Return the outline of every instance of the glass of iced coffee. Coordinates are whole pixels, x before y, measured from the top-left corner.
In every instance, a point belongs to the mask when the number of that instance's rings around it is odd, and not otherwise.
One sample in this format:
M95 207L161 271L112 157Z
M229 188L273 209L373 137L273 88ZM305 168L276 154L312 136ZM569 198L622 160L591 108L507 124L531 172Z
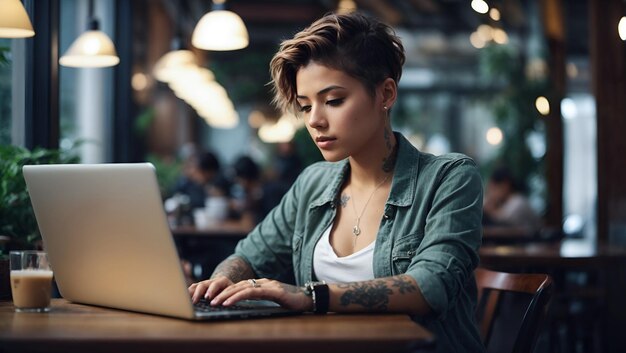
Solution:
M41 251L10 251L10 277L13 301L16 311L21 312L45 312L49 311L50 307L52 283L53 273L48 261L46 253Z

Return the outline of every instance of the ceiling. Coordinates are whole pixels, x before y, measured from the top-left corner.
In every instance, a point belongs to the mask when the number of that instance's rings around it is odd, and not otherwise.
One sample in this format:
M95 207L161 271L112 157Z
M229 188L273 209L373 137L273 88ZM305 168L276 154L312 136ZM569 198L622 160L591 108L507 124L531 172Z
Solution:
M466 82L465 86L475 85L470 76L476 76L479 51L470 44L469 36L479 25L487 23L504 29L513 43L523 50L527 49L533 37L541 39L542 33L539 12L540 0L511 0L489 1L490 6L499 8L502 20L495 22L486 15L477 14L470 6L470 0L354 0L359 10L367 14L378 18L394 27L402 39L407 53L407 63L405 67L405 78L413 77L427 86L429 81L444 82L444 87L454 86ZM228 0L225 7L241 16L248 28L250 39L250 47L245 53L256 51L275 51L281 40L288 38L318 18L337 9L338 0ZM189 38L200 17L211 9L211 0L161 0L157 1L143 1L144 5L159 7L175 29L170 30L170 36L177 31L185 38ZM587 37L586 0L569 0L563 2L568 55L585 57L588 50ZM217 54L216 57L229 58L234 54ZM167 46L158 50L160 55L167 50Z

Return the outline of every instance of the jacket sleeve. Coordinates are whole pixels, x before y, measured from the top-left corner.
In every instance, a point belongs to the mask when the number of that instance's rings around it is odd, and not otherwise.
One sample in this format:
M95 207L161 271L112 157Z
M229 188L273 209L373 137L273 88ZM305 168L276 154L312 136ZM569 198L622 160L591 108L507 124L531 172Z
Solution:
M473 161L466 157L451 162L442 168L432 199L432 203L426 219L424 237L406 272L415 279L425 299L430 306L436 318L443 319L448 311L453 307L466 286L468 280L473 280L473 272L479 261L478 250L481 243L482 231L482 181Z
M281 201L253 230L246 238L240 241L236 247L234 255L242 258L249 263L256 275L261 278L271 278L293 283L292 248L292 241L297 207L298 193L301 178L299 178L284 196Z

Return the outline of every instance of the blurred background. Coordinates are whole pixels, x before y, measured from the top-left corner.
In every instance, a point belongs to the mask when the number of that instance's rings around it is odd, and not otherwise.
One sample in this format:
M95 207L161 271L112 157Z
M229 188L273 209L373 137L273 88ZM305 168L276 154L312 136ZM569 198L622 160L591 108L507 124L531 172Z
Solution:
M34 37L18 39L4 31L0 14L0 146L3 174L0 235L20 236L15 225L7 225L17 199L9 189L12 166L42 160L87 163L150 161L156 166L164 202L175 234L191 237L180 246L189 253L189 276L204 276L216 263L194 263L206 255L192 238L199 228L209 228L214 216L225 222L219 233L245 235L279 199L303 167L322 159L300 119L280 113L271 104L268 64L283 39L287 39L326 13L359 11L390 24L404 42L407 58L392 115L393 129L403 132L418 149L435 154L462 152L477 160L488 191L507 179L510 191L524 196L533 223L507 224L491 214L486 203L485 244L534 246L538 243L556 245L557 260L584 255L600 261L626 258L626 252L608 254L626 244L626 166L623 155L626 151L626 2L619 0L118 0L2 0L25 5ZM615 267L612 261L564 271L558 265L541 263L539 267L520 262L515 270L551 272L557 279L562 294L570 283L600 290L589 303L580 304L587 294L561 301L564 313L552 328L551 351L619 351L626 346L618 331L624 326L624 307L607 285L624 272L599 277L588 272ZM489 254L486 247L481 261L508 254L510 266L515 249L499 247ZM605 318L587 330L583 324L595 311ZM37 232L33 219L20 233ZM576 314L580 324L575 328L564 327ZM228 212L211 211L222 206L226 198ZM562 240L577 240L575 246L563 246ZM221 256L231 250L231 243L218 251ZM619 288L624 289L624 278L619 276ZM567 343L572 336L581 336L573 343Z
M292 141L304 166L322 158L308 139L301 120L280 114L270 104L268 65L280 42L328 12L362 11L395 27L407 50L407 60L400 86L400 97L392 118L394 129L404 132L419 149L432 153L461 152L473 157L481 167L485 178L499 165L509 168L534 209L549 226L559 227L565 223L567 232L594 238L597 230L597 116L592 84L590 13L589 1L515 0L490 1L452 0L394 0L382 1L360 0L233 0L229 1L175 0L106 1L58 0L26 3L30 9L37 35L27 40L1 39L2 57L0 92L0 143L78 150L82 163L151 161L159 167L166 198L189 149L212 150L224 165L231 165L239 155L250 155L269 176L279 144ZM191 40L200 19L217 6L238 14L249 36L249 43L241 49L221 51L200 49ZM99 20L99 28L113 41L119 63L109 68L79 68L57 65L56 60L66 54L73 41L87 29L92 18ZM22 117L31 115L33 121L25 124ZM31 100L36 106L23 106Z

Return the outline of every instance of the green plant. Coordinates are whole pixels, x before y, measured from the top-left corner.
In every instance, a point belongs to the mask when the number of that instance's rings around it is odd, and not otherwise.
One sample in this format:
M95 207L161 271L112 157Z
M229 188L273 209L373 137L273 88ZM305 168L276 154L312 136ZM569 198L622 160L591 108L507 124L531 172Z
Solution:
M31 151L21 147L10 145L0 145L0 235L10 236L12 248L34 248L41 238L23 176L22 169L23 165L42 164L66 164L79 162L79 158L72 150L66 151L38 148Z
M4 46L0 46L0 65L1 65L5 66L9 64L11 60L10 59L9 54L10 56L10 47Z
M523 55L509 46L491 45L481 50L480 60L482 73L487 80L494 84L503 85L503 89L491 97L492 106L496 122L503 132L505 138L497 156L495 160L487 164L488 173L497 166L507 165L524 189L528 185L533 176L541 175L544 161L543 157L535 158L531 153L527 140L531 133L543 133L544 125L540 114L535 108L535 101L538 96L549 96L550 91L548 81L544 78L529 78L525 72L525 59Z
M150 154L146 157L146 161L152 163L156 170L157 179L162 197L164 200L172 196L171 193L178 178L181 174L182 170L182 163L177 160L169 160L161 158L154 154Z

